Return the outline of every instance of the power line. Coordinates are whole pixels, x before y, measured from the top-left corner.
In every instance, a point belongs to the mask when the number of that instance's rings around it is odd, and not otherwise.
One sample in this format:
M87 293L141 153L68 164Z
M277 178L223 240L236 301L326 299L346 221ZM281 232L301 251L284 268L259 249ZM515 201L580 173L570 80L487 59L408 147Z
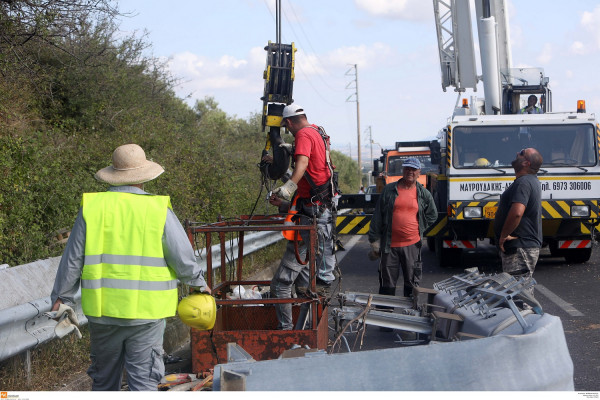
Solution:
M321 66L323 70L328 71L322 63L320 58L317 56L317 52L312 45L312 44L301 23L297 24L305 37L309 47L314 55L316 59ZM341 92L344 89L338 89L331 87L321 74L316 71L316 73L323 82L328 87L332 90ZM293 6L291 1L287 1L297 21L299 21L298 16ZM284 14L291 26L291 23L284 10Z
M327 100L313 83L305 71L304 71L296 65L295 69L299 71L304 76L306 80L309 85L320 98L331 107L342 107L342 104L334 104ZM295 37L299 37L285 11L283 11L284 16L288 23ZM275 21L277 21L276 17L273 13L268 5L267 0L263 0L263 2L267 8L269 12ZM315 70L317 76L318 76L327 84L323 77ZM304 34L309 42L307 35L304 32ZM315 59L319 60L319 58L315 55ZM292 10L296 16L295 12L292 8ZM285 38L285 34L281 36ZM307 55L311 55L308 52ZM300 24L301 30L302 28ZM312 46L308 45L312 48Z
M316 86L313 85L310 81L310 79L306 73L300 69L299 69L304 75L310 85L321 98L325 98L324 97L319 91ZM284 17L287 21L291 30L296 38L299 38L299 35L298 35L288 17L286 12L284 10ZM318 71L315 75L319 76ZM317 58L315 54L315 58L318 59L318 56Z

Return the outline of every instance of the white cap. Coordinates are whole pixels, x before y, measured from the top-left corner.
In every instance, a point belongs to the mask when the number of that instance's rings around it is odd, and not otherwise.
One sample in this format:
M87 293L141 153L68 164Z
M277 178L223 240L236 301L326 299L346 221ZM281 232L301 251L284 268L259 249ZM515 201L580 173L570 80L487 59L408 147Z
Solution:
M283 119L284 119L298 115L305 115L304 108L299 105L295 104L291 104L284 107L283 112Z

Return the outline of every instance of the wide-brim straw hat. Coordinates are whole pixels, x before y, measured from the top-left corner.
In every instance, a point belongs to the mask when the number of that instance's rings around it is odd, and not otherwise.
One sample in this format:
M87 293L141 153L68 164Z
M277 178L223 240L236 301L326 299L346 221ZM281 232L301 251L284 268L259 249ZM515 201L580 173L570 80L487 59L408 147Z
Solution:
M112 165L98 171L94 176L99 181L115 186L139 184L150 181L156 178L164 172L163 167L151 160L147 160L144 150L138 144L127 144L118 147L113 153L112 158Z

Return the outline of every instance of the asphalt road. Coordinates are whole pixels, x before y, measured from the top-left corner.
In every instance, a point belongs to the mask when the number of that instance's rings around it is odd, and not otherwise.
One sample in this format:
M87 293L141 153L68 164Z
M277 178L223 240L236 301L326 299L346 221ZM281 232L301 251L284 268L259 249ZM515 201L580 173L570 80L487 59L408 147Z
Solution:
M574 382L576 391L600 391L600 315L597 298L600 294L600 249L596 248L588 263L568 265L563 258L551 257L547 250L543 249L533 277L537 282L535 296L542 305L544 312L560 317L563 325L568 346L574 365ZM341 236L347 250L338 253L338 261L342 274L339 292L347 290L374 293L378 293L377 261L370 261L367 256L369 246L366 236ZM463 272L465 268L478 267L481 273L501 272L500 261L496 255L494 247L486 243L479 243L479 250L463 253L461 268L444 268L440 267L434 254L424 247L423 252L424 269L422 286L431 288L433 283ZM397 343L398 337L393 333L380 332L377 327L367 327L363 349L384 348ZM398 283L400 293L402 292L401 279ZM331 306L337 306L334 301Z

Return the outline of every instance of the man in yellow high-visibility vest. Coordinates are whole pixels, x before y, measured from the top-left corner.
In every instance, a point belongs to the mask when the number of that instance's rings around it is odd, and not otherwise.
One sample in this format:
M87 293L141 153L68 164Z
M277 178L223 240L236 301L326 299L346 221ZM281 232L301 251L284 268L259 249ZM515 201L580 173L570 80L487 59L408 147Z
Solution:
M127 144L117 148L112 155L113 164L95 173L96 180L112 185L106 193L84 193L81 206L59 265L51 297L54 312L63 303L73 307L76 293L81 286L81 305L89 323L91 347L91 365L87 372L93 380L92 389L102 391L121 390L123 369L127 370L127 383L130 390L155 390L164 375L163 338L166 317L175 315L178 300L177 279L197 290L210 293L186 233L172 210L169 197L152 195L143 191L143 183L155 179L165 171L160 165L147 159L144 150L136 144Z

